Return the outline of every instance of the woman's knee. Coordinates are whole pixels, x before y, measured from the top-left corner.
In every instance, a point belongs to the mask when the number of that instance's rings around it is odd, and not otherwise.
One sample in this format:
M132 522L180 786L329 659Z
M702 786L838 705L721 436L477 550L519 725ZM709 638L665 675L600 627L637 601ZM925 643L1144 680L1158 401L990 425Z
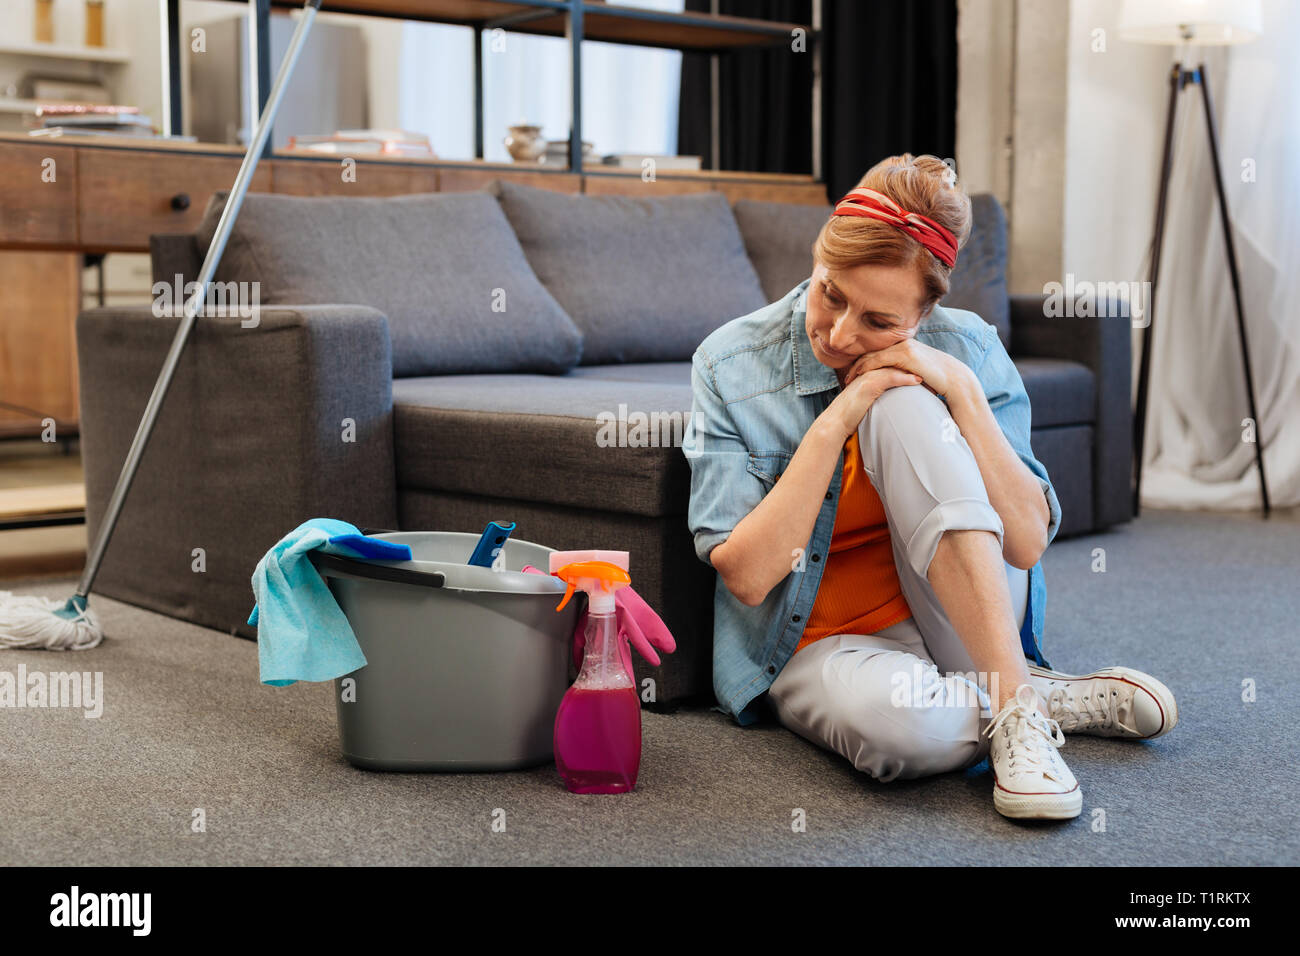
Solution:
M922 385L889 388L874 402L859 427L859 446L868 469L873 472L882 472L890 460L896 458L952 463L964 474L979 475L973 456L944 402ZM903 468L899 474L915 474L913 469Z
M969 724L968 732L952 735L950 724L946 724L939 736L929 736L919 726L910 730L899 729L884 735L874 735L854 739L849 756L855 767L883 783L898 779L913 779L957 770L974 764L987 752L978 736L978 714L973 712L963 725ZM933 722L917 721L922 726Z
M968 765L978 756L981 744L979 733L983 703L975 687L961 677L940 677L936 671L919 694L909 689L895 697L892 702L899 732L889 737L886 748L890 762L898 767L898 777L908 779L951 771Z
M883 782L920 777L958 769L969 764L978 754L980 745L979 728L982 703L976 688L961 677L944 677L932 663L911 655L898 653L873 657L872 694L867 698L856 696L840 736L839 749L858 769Z
M946 420L951 420L948 409L943 400L921 384L887 388L872 404L863 422L864 428L874 420L878 423L884 420L914 426L918 421L941 424Z

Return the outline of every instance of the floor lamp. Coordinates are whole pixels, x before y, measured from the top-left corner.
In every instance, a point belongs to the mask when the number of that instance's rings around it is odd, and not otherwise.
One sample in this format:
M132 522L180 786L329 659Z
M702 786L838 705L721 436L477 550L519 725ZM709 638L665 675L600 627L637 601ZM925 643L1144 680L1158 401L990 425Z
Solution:
M1169 95L1149 275L1150 299L1148 306L1149 321L1143 335L1133 434L1135 459L1133 513L1140 514L1140 495L1148 393L1150 356L1154 339L1155 304L1173 154L1173 131L1181 92L1189 86L1201 87L1210 152L1232 288L1251 420L1255 425L1255 450L1264 518L1270 510L1262 451L1262 440L1248 349L1239 274L1222 174L1212 99L1204 64L1187 69L1182 59L1190 45L1230 45L1254 40L1261 32L1260 0L1124 0L1120 18L1120 36L1129 41L1172 45L1183 48L1169 75Z

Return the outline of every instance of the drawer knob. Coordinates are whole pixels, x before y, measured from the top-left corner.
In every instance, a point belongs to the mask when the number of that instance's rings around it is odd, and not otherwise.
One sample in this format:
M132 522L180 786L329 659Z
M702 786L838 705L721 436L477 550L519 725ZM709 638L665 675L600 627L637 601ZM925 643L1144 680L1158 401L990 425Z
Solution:
M178 211L183 211L189 209L191 204L191 200L189 195L185 193L179 193L171 198L170 203L172 209Z

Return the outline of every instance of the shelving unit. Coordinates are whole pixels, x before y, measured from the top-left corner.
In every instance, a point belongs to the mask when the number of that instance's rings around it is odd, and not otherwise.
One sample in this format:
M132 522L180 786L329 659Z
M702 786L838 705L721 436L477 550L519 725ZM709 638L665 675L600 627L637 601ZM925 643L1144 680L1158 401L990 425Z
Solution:
M41 101L9 98L0 98L0 113L18 113L22 114L33 112L37 107L41 105Z
M821 0L812 0L814 23L808 25L699 13L676 13L582 0L325 0L320 11L462 25L474 29L475 156L484 158L482 32L503 29L511 32L566 38L570 51L570 93L571 105L569 170L581 170L581 44L585 40L672 49L712 55L713 63L711 90L711 166L716 170L720 139L719 76L717 57L728 52L789 44L796 30L803 30L812 67L812 178L822 180L822 140L820 118L822 51L820 32ZM164 66L164 133L183 130L183 107L180 90L180 0L165 0L167 56ZM272 10L300 10L302 0L246 0L253 12L257 41L256 80L259 108L264 105L271 86L269 19Z
M96 76L101 76L99 66L115 67L129 64L131 54L125 50L80 45L27 42L0 42L0 56L9 56L58 61L97 64L93 69ZM0 97L0 114L23 114L33 112L43 101L5 97Z
M118 64L127 64L130 59L130 53L124 50L97 47L36 43L0 43L0 55L12 55L51 59Z

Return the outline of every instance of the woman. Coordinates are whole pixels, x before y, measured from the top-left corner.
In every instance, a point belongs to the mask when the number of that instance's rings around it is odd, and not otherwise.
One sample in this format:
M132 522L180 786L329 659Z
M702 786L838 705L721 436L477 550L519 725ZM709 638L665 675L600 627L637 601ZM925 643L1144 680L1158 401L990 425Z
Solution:
M1060 506L1046 471L1030 451L1030 407L1022 382L993 328L972 313L937 307L971 226L970 203L949 167L936 157L904 155L877 163L839 204L813 244L814 273L779 301L721 327L705 339L693 357L694 405L683 448L693 470L689 520L698 556L716 569L714 683L720 706L743 726L755 722L764 703L782 724L883 782L970 767L987 757L994 774L994 807L1005 816L1068 819L1081 812L1082 790L1059 754L1063 731L1148 739L1167 733L1178 719L1170 690L1149 675L1118 667L1076 677L1052 671L1040 652L1045 594L1040 557L1060 525Z

